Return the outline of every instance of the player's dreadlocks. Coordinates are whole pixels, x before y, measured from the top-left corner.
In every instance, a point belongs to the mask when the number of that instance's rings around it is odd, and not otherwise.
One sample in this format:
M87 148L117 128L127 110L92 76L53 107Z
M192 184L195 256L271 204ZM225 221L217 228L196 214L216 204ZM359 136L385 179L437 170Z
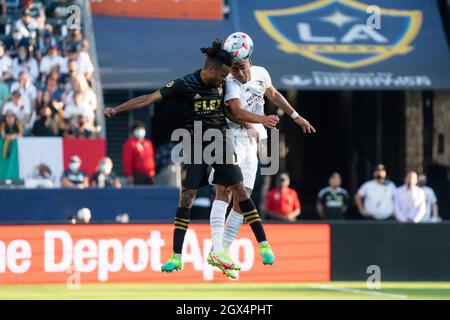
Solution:
M222 41L218 39L217 39L212 43L211 47L204 48L204 47L200 48L201 52L207 56L206 62L205 65L220 65L224 64L230 67L231 67L233 61L233 57L232 54L222 48Z

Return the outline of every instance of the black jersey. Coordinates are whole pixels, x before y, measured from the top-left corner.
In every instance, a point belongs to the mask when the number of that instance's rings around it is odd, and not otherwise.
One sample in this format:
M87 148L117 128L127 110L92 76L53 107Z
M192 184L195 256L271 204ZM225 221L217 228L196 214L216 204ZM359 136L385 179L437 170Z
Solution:
M214 128L222 130L227 128L227 122L223 111L224 105L224 84L217 88L208 87L202 80L200 76L200 69L195 72L170 82L164 87L159 90L164 99L173 98L177 99L183 113L184 123L184 127L189 130L193 130L194 125L194 121L201 121L203 130Z

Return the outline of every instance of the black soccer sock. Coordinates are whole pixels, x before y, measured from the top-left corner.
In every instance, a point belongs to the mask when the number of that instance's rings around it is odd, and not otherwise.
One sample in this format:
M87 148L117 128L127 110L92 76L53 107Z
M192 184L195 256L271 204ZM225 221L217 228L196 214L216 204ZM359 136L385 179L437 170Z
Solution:
M183 246L184 239L187 231L190 219L190 208L186 208L178 207L176 213L174 221L174 225L173 246L173 252L177 254L181 254Z
M239 202L239 204L241 211L244 216L244 218L249 224L258 242L266 241L266 237L264 229L259 214L253 201L249 197L249 199Z

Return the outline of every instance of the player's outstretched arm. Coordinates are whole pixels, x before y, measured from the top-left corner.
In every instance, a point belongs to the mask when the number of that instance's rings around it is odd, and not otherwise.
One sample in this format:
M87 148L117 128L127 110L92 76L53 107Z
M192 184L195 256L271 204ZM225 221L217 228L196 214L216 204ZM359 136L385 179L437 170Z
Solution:
M243 109L241 103L240 99L232 99L227 101L228 105L228 109L227 111L229 115L231 120L238 123L246 122L255 123L262 123L265 127L270 129L275 127L279 121L279 117L275 115L262 116L254 114Z
M304 118L299 115L290 104L282 94L272 85L266 89L265 96L276 106L284 111L291 116L298 125L302 128L304 133L315 133L316 131L314 127Z
M118 113L126 111L134 110L145 107L154 103L162 100L162 96L159 90L147 95L143 95L139 96L120 105L113 108L104 108L104 114L105 118L110 118L114 116Z

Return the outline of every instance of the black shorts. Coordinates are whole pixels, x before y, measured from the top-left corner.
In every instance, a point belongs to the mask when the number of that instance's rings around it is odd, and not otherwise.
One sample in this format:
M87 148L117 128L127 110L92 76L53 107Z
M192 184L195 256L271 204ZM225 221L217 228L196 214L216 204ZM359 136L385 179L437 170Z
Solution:
M208 180L210 172L209 167L213 167L215 171L213 180L213 184L228 186L236 184L243 181L243 176L240 168L237 164L237 157L234 152L234 148L231 142L224 139L223 143L223 152L213 159L221 159L216 162L207 162L202 158L199 164L192 161L189 163L183 163L181 173L182 187L190 189L197 189L209 184ZM206 142L202 147L202 152L207 145ZM191 145L191 152L194 152L194 146ZM194 159L193 153L190 159ZM215 156L214 151L213 154Z
M209 164L183 164L181 173L182 187L189 189L196 189L200 188L209 184L208 181L210 170L208 170ZM215 171L214 173L213 184L224 186L228 186L236 184L243 181L242 171L238 165L226 164L211 164Z

